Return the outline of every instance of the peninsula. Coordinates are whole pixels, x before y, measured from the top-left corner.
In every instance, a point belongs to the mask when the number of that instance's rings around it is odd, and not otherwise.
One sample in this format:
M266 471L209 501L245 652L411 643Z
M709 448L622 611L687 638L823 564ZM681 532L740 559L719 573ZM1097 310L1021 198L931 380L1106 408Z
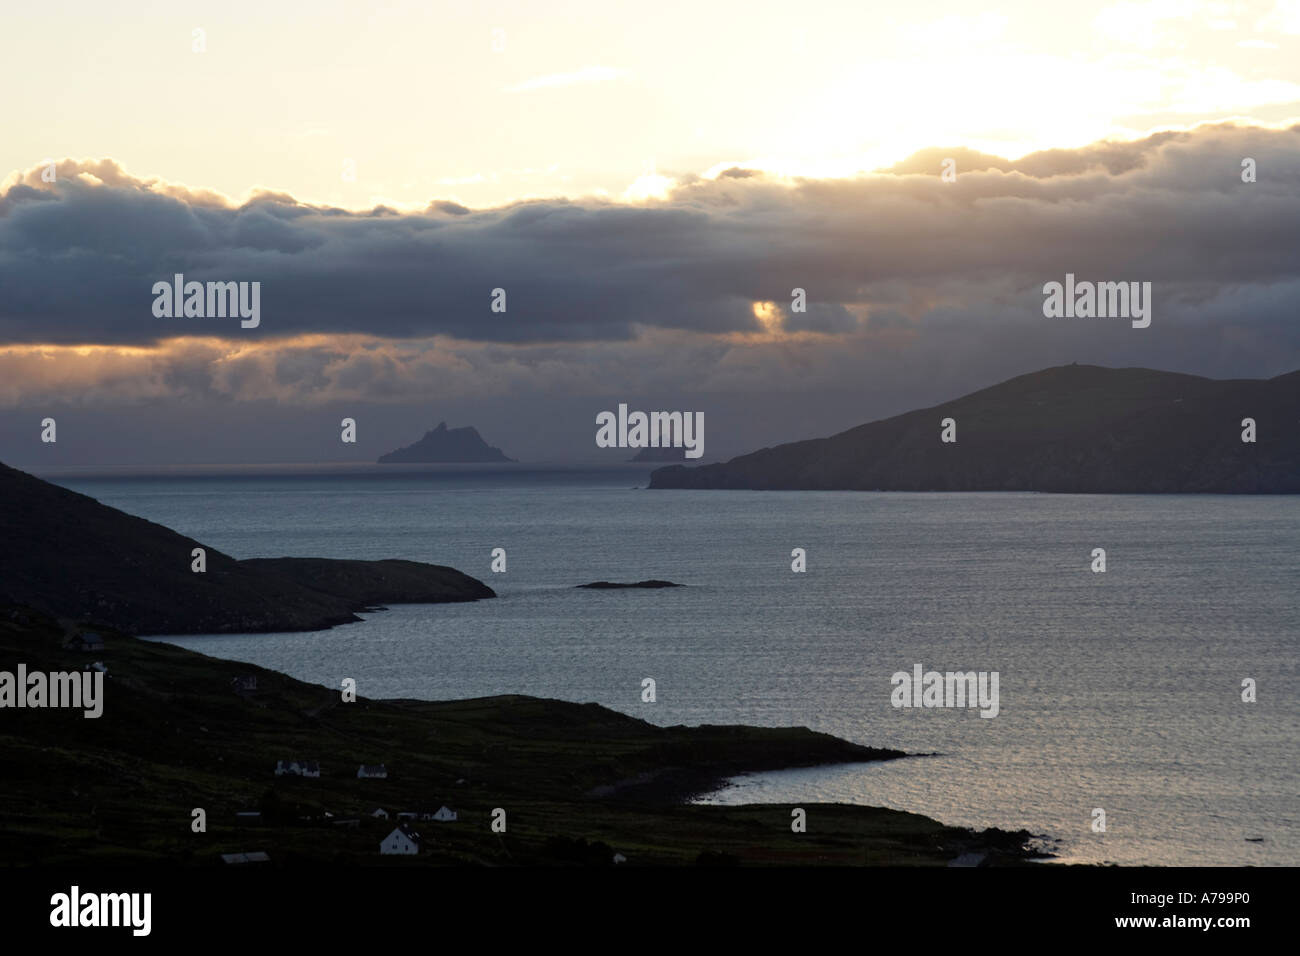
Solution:
M315 630L360 620L357 611L379 604L459 602L496 597L491 587L453 568L402 560L373 561L290 558L238 560L170 529L108 506L0 463L0 598L36 608L63 618L85 619L132 634L242 633Z
M1024 375L943 404L862 425L836 435L766 448L725 462L698 467L672 466L654 470L649 488L789 490L960 491L1022 491L1113 494L1148 493L1300 494L1300 370L1266 380L1218 380L1149 369L1068 365Z

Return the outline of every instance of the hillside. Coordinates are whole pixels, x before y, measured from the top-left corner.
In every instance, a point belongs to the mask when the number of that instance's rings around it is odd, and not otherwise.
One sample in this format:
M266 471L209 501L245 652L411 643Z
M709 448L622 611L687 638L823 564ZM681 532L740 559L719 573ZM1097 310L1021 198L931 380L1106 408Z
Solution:
M313 630L359 620L354 613L374 604L467 601L496 596L488 586L454 569L408 561L336 561L290 558L240 561L169 529L0 464L0 597L68 618L87 619L133 634L161 634ZM206 572L191 571L192 550L206 547Z
M1147 369L1070 365L1025 375L937 406L862 425L833 436L767 448L721 463L698 467L670 466L653 471L650 488L941 491L1029 491L1071 493L1300 493L1300 370L1268 380L1217 380ZM1256 420L1257 442L1243 443L1241 421L1248 417ZM955 419L957 442L941 442L941 421Z
M899 751L868 748L803 728L661 727L598 706L515 696L436 702L368 699L362 679L356 702L342 704L338 690L298 681L280 673L110 632L100 656L108 667L102 717L87 720L76 710L0 710L0 761L7 769L0 795L0 860L9 866L168 863L221 867L221 853L266 852L272 865L609 865L616 850L633 866L691 864L702 860L751 864L896 864L941 866L966 853L982 854L989 863L1022 863L1029 834L957 829L914 814L872 807L803 804L813 824L805 834L791 833L789 806L683 806L681 798L745 771L903 757ZM0 606L0 670L22 662L35 671L81 670L87 654L63 649L64 628L30 608ZM420 857L381 857L377 847L400 811L432 810L445 803L459 813L458 823L420 823L425 840ZM278 760L319 761L319 779L273 775ZM384 763L388 779L357 780L358 765ZM509 815L506 833L492 832L492 811L499 806ZM206 811L207 832L191 831L193 808ZM234 678L256 679L256 687L236 693ZM239 820L236 812L261 812L260 820Z

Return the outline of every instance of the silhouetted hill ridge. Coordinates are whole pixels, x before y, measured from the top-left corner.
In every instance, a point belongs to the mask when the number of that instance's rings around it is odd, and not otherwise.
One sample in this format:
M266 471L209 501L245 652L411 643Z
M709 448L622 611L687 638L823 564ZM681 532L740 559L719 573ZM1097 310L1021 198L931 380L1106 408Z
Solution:
M354 612L375 604L464 601L496 596L490 587L454 569L410 561L364 561L288 558L241 561L160 525L101 504L91 498L0 464L0 596L65 618L95 622L134 634L160 634L313 630L359 620ZM192 550L201 547L206 550L206 572L191 571Z
M1069 365L1029 373L936 406L861 425L831 437L801 441L768 448L721 463L692 468L677 465L653 471L650 488L695 488L941 491L1029 491L1083 493L1300 493L1300 370L1267 380L1218 380L1148 369ZM956 420L957 442L940 442L940 421L948 417ZM1256 443L1241 442L1243 418L1256 420Z

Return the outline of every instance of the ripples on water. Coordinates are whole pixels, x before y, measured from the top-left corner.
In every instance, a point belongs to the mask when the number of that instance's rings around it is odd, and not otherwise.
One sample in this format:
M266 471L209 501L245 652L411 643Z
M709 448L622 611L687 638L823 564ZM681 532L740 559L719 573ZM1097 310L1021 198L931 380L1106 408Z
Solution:
M854 802L912 810L958 825L1024 828L1056 838L1064 860L1138 864L1300 864L1297 661L1300 500L1293 498L644 491L645 470L579 473L450 470L446 473L62 482L105 502L179 530L235 556L398 557L453 565L492 584L501 599L464 605L394 607L360 623L320 633L176 638L175 644L248 661L329 686L354 676L364 696L439 699L514 692L598 703L659 723L799 724L861 742L941 755L879 764L793 770L742 778L712 798L724 802ZM999 671L1001 713L992 720L972 711L894 709L889 676L917 663L928 669ZM581 582L653 577L689 584L671 591L572 591ZM489 553L496 546L508 550L508 574L489 574ZM1239 685L1245 676L1259 680L1259 702L1242 704ZM1108 573L1089 572L1094 547L1107 549ZM808 549L808 573L789 570L794 547ZM641 703L640 681L656 678L658 703ZM1108 833L1091 833L1092 808L1106 808Z

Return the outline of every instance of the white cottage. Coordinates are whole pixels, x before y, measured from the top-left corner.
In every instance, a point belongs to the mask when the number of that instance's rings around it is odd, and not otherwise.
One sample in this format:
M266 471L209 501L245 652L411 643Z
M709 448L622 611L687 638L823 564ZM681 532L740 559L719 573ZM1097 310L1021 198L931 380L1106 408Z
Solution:
M383 808L377 808L369 815L372 817L378 819L389 819L389 813Z
M420 849L421 839L418 833L404 824L397 827L381 842L380 851L381 855L417 855Z
M363 765L359 766L357 773L357 779L386 779L388 775L385 765L381 764L377 765Z
M433 820L441 822L455 822L458 818L457 812L452 810L445 806L443 806L431 816Z
M87 651L104 651L104 638L96 632L87 631L70 638L64 644L64 648Z
M278 760L275 772L275 776L294 775L318 779L321 775L320 764L315 761L292 761Z

